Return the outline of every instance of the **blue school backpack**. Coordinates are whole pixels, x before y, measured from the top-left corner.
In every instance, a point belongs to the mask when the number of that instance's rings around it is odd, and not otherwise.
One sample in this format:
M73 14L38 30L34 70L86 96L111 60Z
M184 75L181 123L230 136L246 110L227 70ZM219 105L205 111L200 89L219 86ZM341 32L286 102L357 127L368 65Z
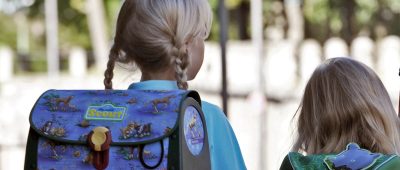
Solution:
M201 107L201 100L197 92L180 90L165 91L143 90L48 90L38 99L30 114L30 130L27 144L25 160L25 169L74 169L78 170L91 169L178 169L202 170L211 168L209 148L206 125Z

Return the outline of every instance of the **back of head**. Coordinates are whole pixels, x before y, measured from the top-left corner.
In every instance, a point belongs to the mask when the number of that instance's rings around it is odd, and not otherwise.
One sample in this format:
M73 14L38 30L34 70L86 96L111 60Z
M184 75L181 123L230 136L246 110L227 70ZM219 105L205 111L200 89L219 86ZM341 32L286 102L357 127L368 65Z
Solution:
M123 5L119 14L117 22L114 44L110 52L110 57L105 75L104 85L108 88L112 88L111 80L113 76L112 72L115 60L126 63L134 62L142 71L162 72L171 67L175 67L176 73L176 77L179 87L183 88L186 80L186 69L189 63L189 59L186 49L185 43L194 37L201 36L206 38L210 30L212 17L211 10L207 0L126 0Z
M387 153L400 153L400 122L394 109L387 92L384 86L374 71L363 64L349 58L333 58L326 61L316 69L307 84L301 104L298 111L298 137L293 148L296 151L303 151L308 154L337 153L345 149L347 144L351 142L358 143L361 147L374 152Z

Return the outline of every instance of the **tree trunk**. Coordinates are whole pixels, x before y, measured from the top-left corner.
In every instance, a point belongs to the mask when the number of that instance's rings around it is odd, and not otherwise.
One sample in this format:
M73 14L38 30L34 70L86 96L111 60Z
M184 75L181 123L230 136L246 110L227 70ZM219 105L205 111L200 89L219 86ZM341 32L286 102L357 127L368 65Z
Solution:
M286 0L284 3L285 8L284 13L285 18L287 21L287 25L286 23L285 29L287 33L287 38L297 43L304 39L304 19L301 7L301 3L300 0Z
M87 14L91 40L95 56L95 61L97 69L103 70L106 68L106 64L108 59L108 52L109 48L106 29L105 18L103 1L99 0L87 0L86 3Z
M53 77L57 77L59 74L59 58L58 37L58 0L45 0L45 9L46 31L46 40L47 60L48 72L49 76Z
M242 1L236 10L238 31L239 39L242 40L246 40L250 38L248 31L249 19L250 9L250 5L248 1Z
M355 0L341 0L340 2L340 6L338 7L340 10L340 15L342 22L343 26L341 30L341 35L344 39L348 45L350 45L352 40L353 40L355 32L355 23L356 25L355 14L356 4Z

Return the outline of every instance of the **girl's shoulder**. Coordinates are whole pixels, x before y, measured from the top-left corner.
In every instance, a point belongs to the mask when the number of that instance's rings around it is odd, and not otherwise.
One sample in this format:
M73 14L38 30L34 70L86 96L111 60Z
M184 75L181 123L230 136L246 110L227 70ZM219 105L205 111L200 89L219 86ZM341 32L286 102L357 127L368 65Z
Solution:
M202 109L204 113L204 114L209 115L207 114L212 114L214 118L215 117L222 118L226 118L225 114L224 113L221 108L213 104L206 101L202 101Z
M324 159L328 156L327 154L323 154L309 155L306 156L296 152L289 152L291 153L287 154L283 161L281 165L280 170L296 170L315 169L319 169L317 170L324 169L328 169L324 163Z
M308 155L306 156L296 152L290 152L285 158L281 166L280 170L288 170L292 169L296 170L309 169L351 169L349 170L357 169L361 169L365 170L374 169L384 170L389 169L400 169L400 157L397 155L387 155L379 153L373 153L365 149L360 148L357 144L350 143L345 150L338 154L322 154Z
M227 130L232 131L232 129L230 124L226 116L220 107L206 101L202 101L202 108L206 122L207 122L207 127L214 127L223 128Z

